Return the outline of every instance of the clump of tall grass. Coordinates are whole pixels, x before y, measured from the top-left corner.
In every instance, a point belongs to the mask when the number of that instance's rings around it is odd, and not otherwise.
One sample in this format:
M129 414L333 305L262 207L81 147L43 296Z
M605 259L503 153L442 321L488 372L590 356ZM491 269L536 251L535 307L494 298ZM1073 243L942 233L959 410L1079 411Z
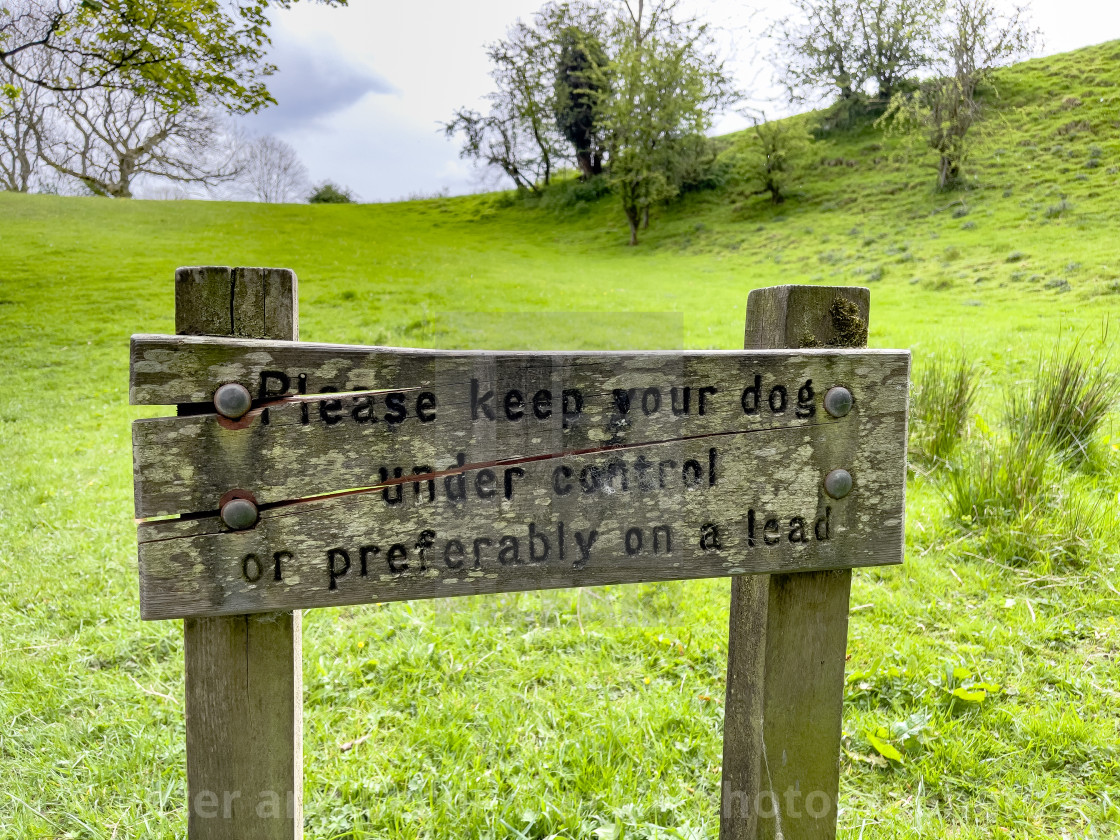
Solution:
M1049 504L1035 510L1032 514L1001 525L987 527L981 530L978 548L989 558L1008 566L1031 566L1043 573L1059 571L1083 564L1094 555L1109 551L1117 536L1117 528L1110 509L1091 493L1065 483L1055 490Z
M979 378L979 369L975 363L962 355L955 357L940 357L921 367L913 383L911 397L909 450L913 461L931 467L947 463L964 434L975 403Z
M1115 539L1117 529L1109 505L1102 505L1098 490L1087 486L1066 468L1069 462L1056 453L1049 442L1036 435L1017 435L1005 439L980 438L944 474L941 489L954 520L975 533L979 550L989 559L1008 566L1032 565L1048 571L1078 563Z
M942 488L953 518L966 524L984 526L1014 522L1046 506L1047 497L1056 477L1058 465L1051 449L1034 436L1017 436L998 440L982 439L966 451L947 473Z
M1102 503L1100 482L1079 469L1102 438L1102 428L1120 396L1120 379L1109 367L1105 348L1087 349L1077 342L1041 358L1031 380L1018 386L1006 396L1005 430L999 434L985 428L941 475L940 486L953 519L975 533L976 545L989 559L1008 565L1032 565L1049 569L1070 565L1104 549L1116 536L1118 530L1109 505Z
M1065 348L1056 347L1049 357L1040 357L1036 371L1030 381L1011 393L1007 401L1007 421L1013 432L1020 436L1038 439L1060 457L1083 461L1089 456L1091 444L1100 438L1103 424L1120 398L1120 379L1111 368L1107 356L1109 344L1085 350L1079 341Z

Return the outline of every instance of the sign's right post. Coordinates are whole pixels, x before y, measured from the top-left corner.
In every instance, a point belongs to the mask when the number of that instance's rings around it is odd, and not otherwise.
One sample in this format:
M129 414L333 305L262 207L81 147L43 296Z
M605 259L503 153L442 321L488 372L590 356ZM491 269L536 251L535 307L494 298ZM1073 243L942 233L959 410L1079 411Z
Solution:
M836 831L842 710L851 573L850 569L775 575L744 575L732 578L720 825L720 840L834 840ZM866 347L870 290L858 287L784 286L754 290L748 298L744 349L775 349L821 347ZM858 469L848 467L858 483Z

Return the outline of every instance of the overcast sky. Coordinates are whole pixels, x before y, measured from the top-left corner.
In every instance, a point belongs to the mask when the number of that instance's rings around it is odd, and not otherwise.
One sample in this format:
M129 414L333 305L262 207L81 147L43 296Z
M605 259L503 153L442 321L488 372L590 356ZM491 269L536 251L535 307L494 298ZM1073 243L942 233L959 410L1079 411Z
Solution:
M507 27L519 17L529 18L544 0L437 0L425 3L351 0L351 6L339 9L305 2L274 14L272 61L279 67L269 86L279 103L261 114L242 119L249 132L279 136L296 148L315 181L330 179L354 189L363 200L387 200L447 190L452 194L476 191L485 186L480 173L458 158L458 143L444 137L439 125L459 106L482 107L481 99L490 88L484 45L503 35ZM720 44L743 89L754 93L755 104L763 106L773 90L769 67L757 54L754 38L784 10L785 0L754 4L736 0L686 0L687 5L720 27ZM1043 32L1045 55L1120 37L1120 4L1112 0L1035 0L1032 19ZM742 117L729 113L716 126L717 134L747 125ZM771 103L770 114L789 110L782 103Z

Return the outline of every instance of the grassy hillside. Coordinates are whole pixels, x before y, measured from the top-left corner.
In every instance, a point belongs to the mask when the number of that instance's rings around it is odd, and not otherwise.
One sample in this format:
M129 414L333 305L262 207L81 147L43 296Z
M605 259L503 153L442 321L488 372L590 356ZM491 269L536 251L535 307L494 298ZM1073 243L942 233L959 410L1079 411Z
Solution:
M127 407L127 343L130 333L173 331L173 269L190 264L287 265L300 277L301 337L308 340L450 347L737 347L748 290L778 283L868 284L872 290L871 345L913 348L917 369L960 351L986 371L967 447L981 448L1011 437L1003 416L1004 387L1024 392L1042 353L1078 337L1093 345L1120 304L1120 254L1116 246L1120 173L1120 41L1003 71L978 134L969 190L935 194L933 162L874 125L816 141L812 166L787 203L777 207L729 188L689 195L656 214L639 248L626 248L625 222L611 198L582 203L560 190L533 206L504 194L389 205L311 206L133 202L0 194L0 533L0 837L171 838L184 835L182 656L179 624L138 621L128 422L148 412ZM307 835L312 838L543 837L713 837L718 799L728 582L709 581L314 611L304 617ZM907 565L855 574L842 777L841 837L1115 837L1120 829L1120 630L1117 538L1086 518L1080 552L1012 565L985 532L950 512L943 478L918 471L909 486ZM1120 515L1117 430L1103 429L1082 462L1045 466L1059 494L1114 522ZM902 762L880 756L874 736L902 749ZM987 683L980 702L951 692ZM1031 537L1069 537L1056 525Z

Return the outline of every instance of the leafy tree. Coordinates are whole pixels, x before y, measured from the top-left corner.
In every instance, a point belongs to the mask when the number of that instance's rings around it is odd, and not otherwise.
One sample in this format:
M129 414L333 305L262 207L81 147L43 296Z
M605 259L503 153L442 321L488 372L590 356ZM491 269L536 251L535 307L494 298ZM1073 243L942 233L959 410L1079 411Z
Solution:
M535 149L542 184L549 185L553 171L562 155L554 121L550 87L555 42L550 38L546 23L540 19L543 13L538 13L536 26L519 20L509 31L507 37L489 45L488 54L493 68L491 75L497 86L497 91L491 95L491 101L498 105L505 105L508 113L515 116Z
M487 115L464 107L455 112L453 119L443 126L447 137L463 135L460 157L498 168L513 181L519 190L537 192L539 183L548 171L539 149L527 135L521 120L504 105L495 104Z
M263 80L275 69L265 62L270 8L288 8L294 0L240 0L235 4L206 0L185 3L180 0L5 0L0 12L0 65L18 79L18 88L36 87L58 92L80 92L97 88L126 86L147 95L169 111L213 101L232 111L252 112L273 102ZM338 6L347 0L321 0Z
M959 183L969 148L967 138L982 111L977 98L978 87L989 81L994 68L1030 53L1039 34L1028 26L1025 7L1014 7L1002 12L992 0L950 0L937 35L939 75L922 83L916 92L895 96L885 118L896 118L902 127L923 134L928 147L938 155L938 189L946 189Z
M614 29L615 52L609 65L598 72L604 82L597 106L610 137L610 180L620 198L630 231L629 244L637 245L639 227L648 225L651 206L678 195L687 174L695 171L697 160L707 152L704 134L717 110L734 99L730 78L715 54L708 27L693 18L681 17L677 0L658 0L646 8L643 0L625 4Z
M834 90L841 102L850 102L873 93L885 102L897 90L900 83L931 63L931 37L945 0L793 0L794 12L777 23L773 31L777 44L776 61L782 81L794 101L813 100L823 91Z
M509 29L506 36L487 47L495 89L487 96L490 106L486 113L462 107L443 128L449 137L460 135L464 142L459 156L498 168L513 180L519 189L535 191L549 184L556 169L571 160L580 158L580 143L593 143L593 138L583 136L575 123L588 116L579 112L580 101L588 95L584 88L561 85L556 77L566 42L573 51L582 43L589 59L595 57L593 44L603 26L604 15L597 5L585 2L571 3L546 3L529 22L519 21ZM596 151L589 145L583 148L593 168ZM561 112L574 124L557 123ZM585 82L585 73L577 71L576 84ZM569 97L562 103L557 102L558 93ZM580 61L570 50L568 60ZM576 39L575 32L583 33L584 39ZM593 129L594 118L587 124Z
M730 154L734 162L733 167L736 176L753 194L769 194L772 204L784 203L790 183L804 165L811 139L800 120L786 120L767 122L763 114L754 120L753 129L746 139L736 144Z
M596 109L596 103L602 99L609 88L609 77L600 71L608 64L605 48L597 33L577 26L568 26L560 32L558 40L558 55L554 88L554 107L556 123L562 134L573 146L577 165L584 180L602 173L606 148L601 116Z
M775 62L778 67L781 80L787 89L790 99L796 101L811 99L822 89L835 89L841 100L850 100L862 89L866 81L858 56L856 0L793 0L794 13L778 22L773 30L778 50Z

